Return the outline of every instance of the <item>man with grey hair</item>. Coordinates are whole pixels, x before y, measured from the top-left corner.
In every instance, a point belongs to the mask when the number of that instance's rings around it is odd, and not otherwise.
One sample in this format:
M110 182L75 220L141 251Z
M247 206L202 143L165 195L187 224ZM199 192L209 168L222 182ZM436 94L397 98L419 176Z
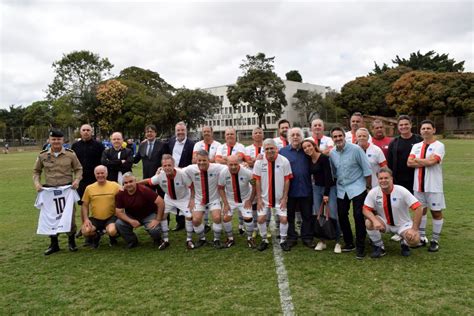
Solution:
M312 139L322 153L328 155L330 150L334 147L334 143L330 137L324 135L325 125L324 126L324 121L322 119L316 118L318 119L314 119L311 123L311 127L312 135L306 139Z
M257 204L258 226L262 240L257 249L262 251L268 248L267 225L266 223L267 213L274 211L280 218L280 225L279 229L281 238L280 243L282 250L287 251L291 250L286 240L288 228L287 211L288 194L292 173L290 163L286 158L278 154L278 149L274 139L266 139L263 143L265 154L262 158L256 161L253 170L253 174L256 181Z
M309 169L310 165L310 158L304 152L301 146L303 139L303 131L299 128L291 128L289 131L289 138L290 146L284 147L280 150L280 154L288 159L290 163L293 177L290 182L288 197L288 242L290 246L294 246L297 242L298 236L295 229L295 216L298 209L301 213L302 220L301 229L301 239L304 245L310 248L314 248L313 233L312 196L313 198L311 178Z
M118 219L116 222L116 227L127 243L128 249L138 246L138 240L137 236L132 229L143 226L153 239L155 245L162 249L167 248L162 246L162 242L160 230L160 223L163 218L164 205L164 201L156 192L145 186L137 184L135 176L130 172L123 174L123 182L124 190L118 192L115 197L116 215Z
M187 137L187 129L186 124L182 121L175 124L175 136L171 138L168 144L169 149L169 153L173 156L175 163L179 168L184 168L192 164L193 154L194 142ZM177 231L185 229L185 220L180 211L176 218L176 227L172 230Z

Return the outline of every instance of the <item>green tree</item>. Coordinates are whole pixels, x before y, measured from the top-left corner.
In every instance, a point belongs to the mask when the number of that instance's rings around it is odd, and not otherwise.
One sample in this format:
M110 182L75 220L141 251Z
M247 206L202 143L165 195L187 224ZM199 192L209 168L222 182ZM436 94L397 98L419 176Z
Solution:
M457 62L453 59L449 59L449 54L439 54L432 50L424 54L419 51L411 53L409 58L400 58L397 54L395 59L392 59L392 63L396 65L395 67L400 66L411 68L413 70L423 71L446 72L464 72L464 65L465 61ZM375 67L370 74L380 74L393 68L384 63L382 67L379 67L375 61Z
M281 115L283 109L287 104L284 93L284 83L273 70L274 57L266 57L264 53L259 53L255 56L247 55L240 67L243 71L243 75L238 78L236 84L228 87L227 96L234 109L240 104L250 104L258 118L258 125L262 127L262 123L266 127L266 123L264 119L266 114L273 113L278 119Z
M464 116L474 112L474 73L441 73L414 71L405 74L398 79L393 85L391 90L386 97L387 104L399 114L407 114L417 116L448 115L451 116Z
M294 109L298 112L301 119L302 119L301 123L305 126L311 126L311 121L316 115L320 115L322 111L324 106L323 97L316 91L298 90L292 97L297 99L292 105Z
M24 119L24 124L29 127L32 126L37 127L50 126L54 122L52 109L51 102L47 101L37 101L25 108Z
M98 122L97 123L99 128L104 132L110 133L112 131L114 123L117 119L121 115L125 97L127 92L127 86L123 85L120 81L112 79L98 85L96 95L97 99L100 104L96 109Z
M303 81L302 77L298 71L296 70L291 70L285 74L286 78L286 80L298 82L302 83L301 82Z
M172 124L168 127L172 130L175 124L180 121L186 122L188 129L195 129L200 125L205 123L205 119L213 116L218 110L220 106L219 98L205 91L198 89L191 90L191 89L182 88L177 90L176 94L172 96L169 102L168 113L168 120L165 122Z
M357 78L345 84L341 89L341 94L336 100L337 106L346 110L350 113L358 111L368 114L387 116L395 116L395 111L387 105L385 97L391 90L392 84L402 76L402 75L411 71L411 69L406 67L400 66L386 71L378 75L370 75Z
M64 56L59 60L54 62L52 66L56 75L52 83L48 86L47 95L49 100L54 101L66 96L74 109L80 114L80 118L84 121L94 121L95 104L91 101L90 97L91 91L94 91L96 86L110 75L110 70L114 67L107 58L102 58L98 55L88 51L83 50L81 51L74 51Z

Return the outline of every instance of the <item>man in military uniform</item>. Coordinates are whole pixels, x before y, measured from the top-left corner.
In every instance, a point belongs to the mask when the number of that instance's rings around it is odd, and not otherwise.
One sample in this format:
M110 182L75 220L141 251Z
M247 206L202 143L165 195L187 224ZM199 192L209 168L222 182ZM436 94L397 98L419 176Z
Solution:
M34 166L33 175L33 181L36 189L39 193L45 187L57 187L71 184L73 189L77 189L82 178L82 167L78 159L73 150L63 148L64 136L59 130L50 130L49 137L50 148L42 151L37 158ZM77 247L75 241L75 236L76 226L74 220L74 212L71 226L71 230L68 234L68 243L70 251L77 251ZM49 255L60 250L57 235L51 235L51 244L44 254ZM43 170L45 180L43 186L40 181Z

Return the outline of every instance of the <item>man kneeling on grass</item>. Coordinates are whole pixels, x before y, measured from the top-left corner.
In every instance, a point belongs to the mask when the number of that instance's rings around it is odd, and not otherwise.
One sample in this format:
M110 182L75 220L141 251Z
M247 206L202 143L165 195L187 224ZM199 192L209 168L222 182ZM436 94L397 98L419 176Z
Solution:
M395 233L402 237L401 244L401 252L402 256L410 256L410 247L414 247L418 245L420 240L419 228L423 211L422 205L408 190L401 186L393 184L393 179L392 172L388 167L384 167L379 170L377 175L379 186L372 189L368 194L364 202L363 213L366 218L366 223L367 232L373 244L374 249L371 258L380 258L386 254L381 236L381 232L388 233ZM414 211L413 222L410 216L408 209Z
M89 244L94 248L98 248L101 236L105 233L109 235L111 247L117 243L116 236L117 235L115 209L115 196L121 188L119 184L115 182L107 180L108 172L106 166L100 165L94 168L94 174L97 181L87 186L83 195L81 212L83 223L81 230L83 236L89 240Z
M135 248L138 244L138 239L133 229L143 225L145 229L151 236L155 245L159 246L159 249L164 249L160 231L160 222L163 218L164 202L162 198L157 193L142 185L138 185L135 177L131 172L127 172L123 176L124 191L119 191L115 198L117 222L116 220L116 227L127 243L127 248Z

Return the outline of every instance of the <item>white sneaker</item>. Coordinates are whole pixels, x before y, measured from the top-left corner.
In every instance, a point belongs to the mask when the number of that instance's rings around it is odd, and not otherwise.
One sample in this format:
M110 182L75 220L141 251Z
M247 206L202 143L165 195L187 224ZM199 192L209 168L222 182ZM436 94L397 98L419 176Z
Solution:
M342 246L338 243L337 242L334 248L334 253L337 253L338 254L342 253L341 247Z
M326 246L325 242L321 241L319 241L314 249L314 250L318 251L322 251L322 250L326 249L327 246Z
M391 238L392 241L398 242L402 240L402 237L400 235L396 234L394 234Z

